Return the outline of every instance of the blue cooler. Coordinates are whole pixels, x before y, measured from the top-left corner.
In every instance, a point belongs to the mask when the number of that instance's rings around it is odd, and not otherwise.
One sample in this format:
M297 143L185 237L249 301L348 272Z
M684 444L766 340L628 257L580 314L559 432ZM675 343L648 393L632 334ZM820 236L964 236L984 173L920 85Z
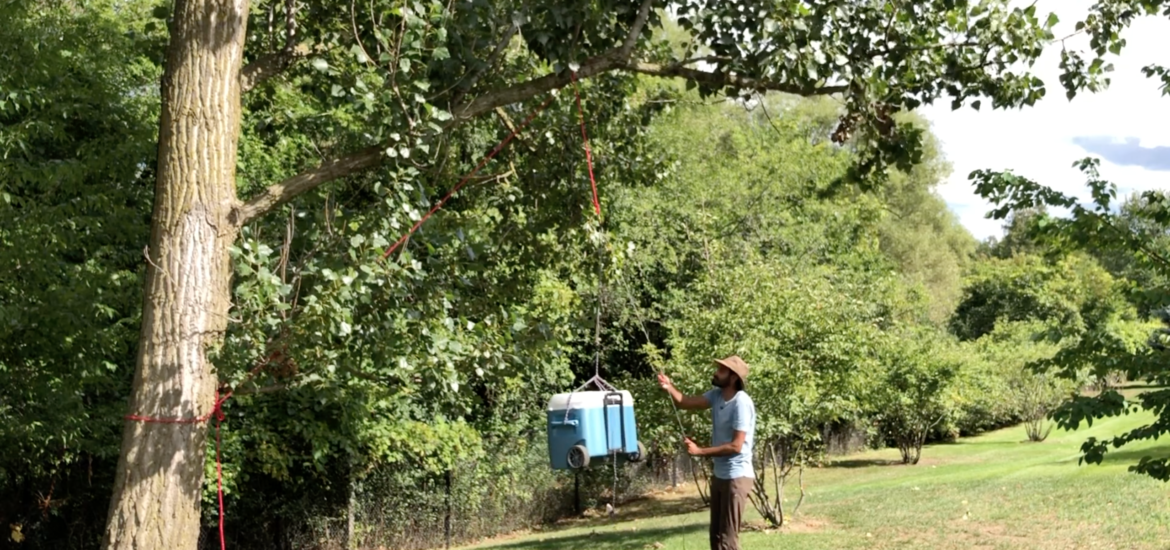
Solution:
M634 462L640 462L645 456L644 448L637 438L633 396L627 391L580 391L553 395L547 407L549 457L552 469L578 469L588 467L592 458L618 457Z

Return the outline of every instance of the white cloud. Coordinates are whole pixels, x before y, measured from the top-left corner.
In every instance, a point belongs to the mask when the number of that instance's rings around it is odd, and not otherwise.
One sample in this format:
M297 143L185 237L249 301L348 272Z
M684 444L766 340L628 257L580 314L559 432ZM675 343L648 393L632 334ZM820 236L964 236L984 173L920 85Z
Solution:
M1068 193L1085 196L1084 178L1071 164L1089 154L1072 141L1077 136L1102 136L1116 139L1137 138L1143 147L1170 146L1170 133L1165 132L1165 122L1170 120L1170 98L1162 98L1157 81L1143 77L1140 68L1151 63L1170 63L1165 37L1170 35L1170 20L1150 17L1137 20L1124 36L1129 41L1121 56L1112 60L1115 66L1111 88L1094 95L1080 95L1069 103L1059 82L1059 45L1049 49L1033 70L1046 83L1047 96L1033 107L1009 111L950 110L949 101L922 108L942 143L944 153L954 166L953 175L937 190L973 234L979 239L1001 234L1001 222L983 218L991 206L975 194L967 175L975 169L1007 169ZM1134 166L1118 166L1103 160L1101 166L1102 176L1118 184L1123 193L1165 187L1170 175ZM1083 19L1091 2L1084 0L1039 0L1037 13L1056 12L1061 21L1055 32L1058 37L1071 34L1076 22ZM1088 43L1082 36L1067 41L1070 48L1082 49Z

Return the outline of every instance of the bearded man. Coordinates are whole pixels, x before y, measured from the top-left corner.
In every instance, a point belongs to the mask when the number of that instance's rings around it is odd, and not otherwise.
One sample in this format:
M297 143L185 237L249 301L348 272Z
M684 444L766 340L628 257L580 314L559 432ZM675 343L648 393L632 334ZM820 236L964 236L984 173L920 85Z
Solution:
M754 403L744 389L750 367L739 357L735 355L715 361L716 370L712 378L713 389L701 395L686 396L676 389L668 377L663 374L658 375L659 384L670 396L678 408L686 410L712 410L712 438L710 447L700 447L689 438L683 439L690 456L711 457L713 462L713 475L710 491L711 503L710 546L712 550L739 550L738 535L744 508L754 484L755 477L752 461L752 453L756 415Z

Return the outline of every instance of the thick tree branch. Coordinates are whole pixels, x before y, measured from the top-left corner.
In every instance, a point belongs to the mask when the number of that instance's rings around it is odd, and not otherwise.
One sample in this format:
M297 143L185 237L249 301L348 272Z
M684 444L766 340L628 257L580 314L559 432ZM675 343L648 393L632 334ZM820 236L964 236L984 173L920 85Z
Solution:
M639 62L627 64L624 68L633 72L662 77L678 77L696 82L728 87L744 90L767 91L775 91L805 96L828 95L847 91L848 86L825 86L815 87L794 85L788 83L763 81L731 74L721 74L699 70L679 65L670 65L666 66Z
M268 187L265 191L234 210L234 222L240 227L321 184L376 166L383 161L382 153L383 147L379 145L370 147L346 156L328 161L320 166ZM481 96L462 106L453 109L453 120L447 125L449 129L498 107L519 102L549 91L566 87L573 77L566 71L536 79ZM585 78L622 67L644 26L653 0L645 0L622 46L586 62L577 73L577 78Z
M583 79L614 70L622 69L640 73L664 77L679 77L705 83L759 91L771 90L807 96L838 93L847 90L844 86L807 87L775 82L767 82L729 74L723 75L675 65L664 66L628 61L628 57L648 17L652 1L645 0L627 38L621 46L584 62L577 71L577 79ZM382 153L384 146L377 145L328 161L317 167L270 186L262 193L239 206L234 213L234 223L244 225L301 194L327 182L377 166L384 160ZM452 109L453 119L447 124L449 129L503 106L525 101L539 95L568 86L573 80L570 72L562 71L481 95L466 103Z
M237 209L235 219L237 224L243 225L323 183L376 166L383 161L382 148L380 144L328 162L318 167L271 186L262 193ZM845 91L845 86L829 86L813 88L775 82L768 82L730 75L724 75L676 66L665 67L646 63L624 63L617 57L620 50L616 49L604 55L591 59L580 67L577 76L582 79L613 70L622 69L663 77L679 77L705 83L759 91L771 90L806 96L834 94ZM547 92L568 86L572 80L568 71L549 75L479 96L462 107L457 107L448 129L502 106L517 103Z
M238 226L244 225L301 194L329 181L343 177L376 166L383 161L382 145L376 145L345 156L327 161L318 167L302 173L270 186L263 192L237 208L234 212L233 221Z
M501 106L519 102L543 93L568 86L572 80L572 75L566 71L536 79L477 97L471 101L456 107L451 111L455 118L451 124L459 124ZM649 16L653 0L644 0L626 38L621 46L584 62L578 69L576 73L577 78L584 79L619 68L626 64Z
M572 82L572 75L567 71L551 74L519 84L484 94L452 109L453 119L448 127L452 127L477 117L498 107L520 102L544 93L566 87ZM584 79L619 68L621 64L617 58L618 48L607 53L589 60L582 64L577 73L577 79Z

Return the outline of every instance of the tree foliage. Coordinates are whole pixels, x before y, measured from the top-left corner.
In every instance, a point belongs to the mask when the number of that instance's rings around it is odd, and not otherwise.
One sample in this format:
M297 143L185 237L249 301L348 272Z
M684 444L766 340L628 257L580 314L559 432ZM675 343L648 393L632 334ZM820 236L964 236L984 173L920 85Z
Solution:
M922 160L907 171L898 170L890 172L887 183L879 190L886 212L880 227L880 241L883 252L896 262L898 270L910 285L921 285L928 299L927 317L930 321L941 326L949 319L960 299L964 272L970 265L977 243L935 190L950 175L951 169L941 151L941 145L926 128L926 122L915 116L907 116L909 123L924 128Z
M1031 320L999 323L992 332L976 341L965 343L966 350L979 358L965 371L963 411L958 421L960 431L971 433L1022 421L1030 440L1041 441L1051 431L1050 414L1076 394L1077 390L1089 382L1087 375L1076 379L1067 379L1045 371L1036 371L1035 366L1050 359L1060 351L1062 344L1045 337L1051 331L1046 321Z
M789 474L820 460L826 452L825 429L837 425L868 425L878 413L876 402L892 352L885 348L901 344L900 326L926 322L933 296L910 284L898 260L886 252L882 235L900 222L886 218L891 202L910 211L918 201L930 201L929 181L920 179L920 190L879 194L826 192L848 168L851 149L834 147L828 138L838 109L821 101L772 98L763 101L702 107L685 105L660 118L652 128L653 143L670 155L668 185L621 190L611 222L626 247L620 286L613 291L627 298L613 314L614 324L634 342L646 342L651 367L666 370L679 386L695 393L706 386L712 358L734 353L744 357L754 368L747 388L757 406L756 457L758 478L752 501L763 516L778 526L790 512L783 504L783 486ZM648 415L640 416L640 434L662 451L676 450L680 436L678 422L655 387L647 387L639 402ZM683 415L681 429L692 437L709 434L709 423L697 415ZM883 394L893 400L902 390L892 389ZM934 225L919 229L934 235Z
M1048 259L1034 255L1020 255L1004 260L992 258L978 264L967 280L962 299L950 323L952 332L962 340L975 340L994 331L997 323L1033 320L1045 322L1061 333L1051 335L1056 340L1115 322L1136 321L1136 314L1125 300L1121 285L1091 257L1079 255Z
M1084 205L1076 199L1014 174L980 171L972 174L978 183L979 191L1001 206L994 214L1002 217L1012 210L1035 207L1040 204L1070 209L1068 218L1045 217L1037 221L1033 230L1037 240L1057 250L1107 250L1131 255L1136 262L1162 269L1170 265L1159 260L1161 255L1127 225L1118 221L1122 216L1111 208L1117 194L1116 187L1098 177L1096 161L1090 159L1079 163L1088 176L1092 203ZM1087 300L1083 324L1073 328L1076 339L1038 367L1051 369L1066 377L1074 377L1086 370L1099 380L1116 371L1127 379L1160 386L1167 383L1165 360L1160 343L1164 332L1138 322L1132 304L1118 305L1120 292L1114 290L1110 299ZM1079 396L1053 414L1061 426L1074 427L1097 418L1116 415L1140 408L1160 412L1170 395L1164 388L1140 394L1134 403L1128 403L1114 387L1093 396ZM1167 430L1165 417L1159 415L1154 422L1105 442L1090 439L1083 447L1085 461L1099 464L1111 443L1116 448L1134 440L1155 439ZM1152 205L1142 211L1142 218L1164 227L1170 223L1170 215L1159 193L1147 193L1144 198ZM1161 479L1168 479L1165 459L1144 457L1131 469ZM1147 297L1167 296L1166 290L1155 287L1144 290Z
M959 379L962 375L963 361L956 346L947 342L946 337L929 328L890 334L895 340L883 346L879 350L880 378L873 386L871 404L880 432L898 448L904 464L918 464L923 446L934 429L957 414L961 400Z
M92 536L108 497L91 491L92 484L108 486L133 364L140 315L143 256L156 145L158 98L153 89L160 73L154 63L163 35L148 31L149 8L97 1L82 8L30 2L8 2L0 12L0 62L13 69L0 72L0 266L0 382L0 493L0 523L6 525L64 516L78 519L59 531L63 541L77 546ZM41 536L33 526L23 532L30 537Z
M991 215L1000 219L1022 212L1049 208L1068 212L1063 216L1042 216L1030 227L1032 238L1050 249L1084 251L1099 258L1116 275L1126 278L1129 298L1156 326L1119 326L1106 319L1043 365L1067 377L1078 369L1088 369L1099 377L1116 370L1130 380L1140 380L1157 387L1168 382L1164 352L1165 327L1155 327L1167 319L1161 313L1170 301L1170 291L1163 282L1169 266L1162 237L1170 223L1170 207L1164 192L1148 191L1119 206L1117 186L1101 177L1097 159L1087 158L1073 163L1086 175L1088 201L1063 193L1012 172L979 170L970 174L978 192L998 206ZM1125 30L1140 17L1170 17L1170 4L1163 1L1102 0L1092 5L1089 16L1076 27L1089 36L1089 51L1062 50L1062 83L1070 99L1082 92L1095 92L1108 86L1113 66L1108 59L1121 54L1126 44ZM1105 442L1090 438L1082 447L1084 461L1100 464L1110 447L1119 448L1132 441L1156 439L1170 430L1170 422L1165 413L1170 394L1165 388L1146 391L1130 402L1113 388L1092 396L1080 396L1056 412L1055 418L1062 426L1073 427L1100 418L1142 409L1155 412L1155 421ZM1163 480L1170 480L1170 458L1145 456L1130 469ZM1164 95L1170 92L1170 75L1164 66L1152 64L1142 68L1143 75L1158 81Z

